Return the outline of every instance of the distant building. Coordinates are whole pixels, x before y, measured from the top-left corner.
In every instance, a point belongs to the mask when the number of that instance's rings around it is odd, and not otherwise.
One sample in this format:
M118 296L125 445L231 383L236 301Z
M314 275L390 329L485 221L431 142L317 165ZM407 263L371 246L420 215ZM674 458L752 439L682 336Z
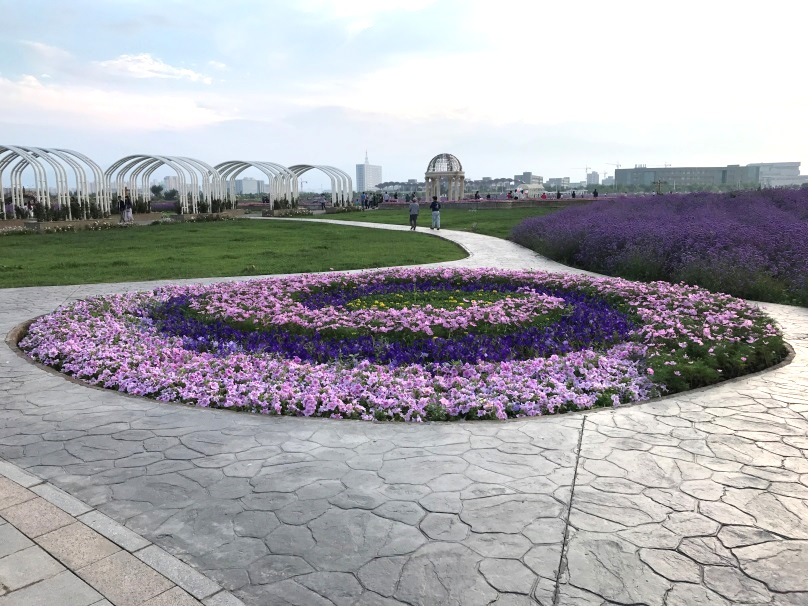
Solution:
M546 183L547 188L568 188L570 184L570 177L564 177L562 178L549 178Z
M602 181L602 185L607 186L613 186L615 182L615 180L613 176L605 176Z
M164 190L166 191L175 190L179 190L179 180L178 176L174 175L175 176L166 176L163 181L164 185Z
M587 173L586 184L587 186L600 185L600 177L598 172L594 171Z
M260 180L253 178L246 177L241 179L236 179L235 184L235 189L237 194L249 195L250 194L261 194L266 192L266 183L262 180Z
M771 187L800 185L808 183L808 175L800 175L800 162L784 162L782 163L758 163L746 165L750 167L758 167L759 171L759 183L765 187Z
M383 182L382 175L382 166L370 164L366 152L365 163L356 165L356 187L358 192L373 191L377 190L378 184Z
M800 162L785 162L781 163L759 163L745 165L729 165L721 167L677 167L649 168L644 165L637 165L632 169L615 169L615 185L620 186L651 186L658 181L665 182L667 187L701 185L734 187L752 184L766 186L780 186L797 185L808 181L808 176L800 175Z
M539 185L544 183L543 176L535 175L531 172L523 172L522 174L518 174L514 175L514 181L515 185Z

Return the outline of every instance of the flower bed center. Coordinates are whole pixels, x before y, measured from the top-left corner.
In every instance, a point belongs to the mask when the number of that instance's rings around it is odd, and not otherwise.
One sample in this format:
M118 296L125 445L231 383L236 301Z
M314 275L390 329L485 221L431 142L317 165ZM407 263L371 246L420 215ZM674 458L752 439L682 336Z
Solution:
M363 361L387 364L496 361L520 360L558 355L587 348L600 348L624 341L633 327L627 316L600 298L579 292L543 289L517 283L425 281L405 282L390 280L346 288L341 282L313 291L289 292L284 297L270 296L245 303L242 294L237 295L241 303L233 306L230 296L175 297L151 313L163 333L182 338L185 348L224 357L237 352L273 354L306 362L354 364Z

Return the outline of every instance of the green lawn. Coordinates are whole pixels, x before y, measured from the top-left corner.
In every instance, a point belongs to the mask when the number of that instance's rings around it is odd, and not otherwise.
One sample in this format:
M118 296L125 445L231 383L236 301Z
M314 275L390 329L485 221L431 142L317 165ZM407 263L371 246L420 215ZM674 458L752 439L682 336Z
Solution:
M422 233L396 232L306 222L238 221L147 226L134 228L47 234L13 234L0 237L0 287L40 286L89 283L327 271L427 263L460 259L467 255L461 248L448 241Z
M512 229L525 218L543 215L560 210L562 206L549 204L538 208L529 208L478 210L448 208L441 210L441 229L469 231L501 238L508 238ZM378 223L408 225L409 219L407 207L393 210L374 210L328 215L319 215L314 218L350 221L362 221ZM419 229L425 228L428 232L431 222L431 214L428 208L422 207L419 217Z

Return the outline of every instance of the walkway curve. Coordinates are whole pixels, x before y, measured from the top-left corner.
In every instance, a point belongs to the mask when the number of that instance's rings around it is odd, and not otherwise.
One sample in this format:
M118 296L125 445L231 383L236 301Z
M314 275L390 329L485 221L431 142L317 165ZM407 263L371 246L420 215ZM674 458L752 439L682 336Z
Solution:
M409 425L266 417L164 404L80 385L27 363L6 344L0 350L0 456L62 488L220 582L248 604L362 605L564 605L645 604L662 606L751 604L808 605L808 309L766 304L765 309L779 322L796 353L792 363L767 373L629 408L515 421ZM152 288L164 282L0 289L0 328L5 334L24 321L79 297ZM443 229L439 234L471 251L468 258L443 265L573 271L505 240ZM404 230L408 227L358 224L367 227Z

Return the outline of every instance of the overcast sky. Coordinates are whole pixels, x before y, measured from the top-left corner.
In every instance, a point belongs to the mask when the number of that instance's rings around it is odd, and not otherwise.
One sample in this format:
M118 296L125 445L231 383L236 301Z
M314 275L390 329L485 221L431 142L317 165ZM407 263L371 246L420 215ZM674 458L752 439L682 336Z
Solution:
M457 155L470 178L509 176L522 171L584 179L584 166L612 174L614 163L680 166L800 160L808 173L808 51L805 44L808 3L804 0L749 3L726 0L629 1L471 0L0 0L0 144L68 147L93 157L104 167L124 155L139 153L192 156L213 163L235 159L335 165L353 175L367 148L371 163L383 165L384 180L422 179L429 158L443 151Z

